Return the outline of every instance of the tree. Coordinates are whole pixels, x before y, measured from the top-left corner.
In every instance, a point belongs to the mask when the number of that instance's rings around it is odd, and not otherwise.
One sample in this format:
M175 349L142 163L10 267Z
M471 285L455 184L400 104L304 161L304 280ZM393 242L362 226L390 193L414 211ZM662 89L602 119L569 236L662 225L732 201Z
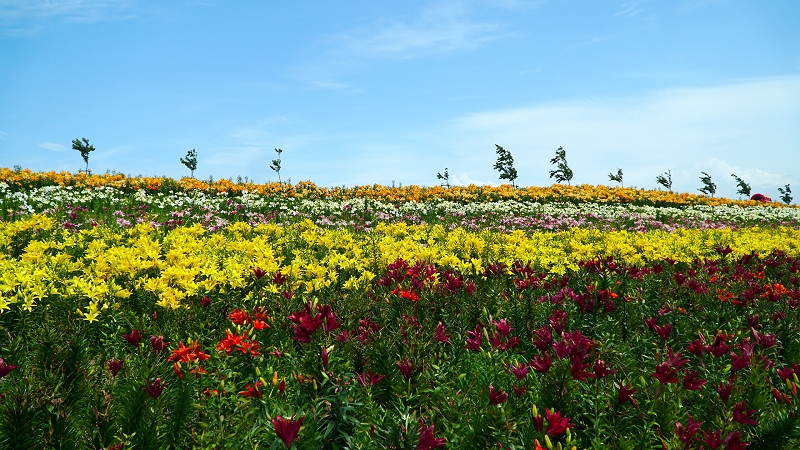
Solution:
M564 149L560 146L556 151L556 156L550 160L551 164L556 165L557 169L550 171L550 178L555 178L558 183L565 181L569 184L573 176L573 171L569 167L566 158Z
M498 156L497 162L495 163L494 168L500 172L500 179L508 180L515 189L515 180L517 177L517 172L513 165L513 158L510 152L504 149L502 146L496 144L496 152Z
M88 167L89 153L95 150L94 146L90 145L88 138L81 138L81 140L76 138L72 142L72 149L79 151L82 157L86 164L86 168L84 172L88 175L91 173Z
M449 181L449 177L448 168L445 168L444 175L440 174L442 173L437 173L437 178L441 180L443 180L443 182L442 186L449 188L450 186Z
M701 192L712 197L714 196L716 189L716 184L711 181L711 176L704 172L700 172L704 175L700 177L701 182L704 184L704 188L697 189Z
M190 169L190 177L194 178L193 177L193 173L197 168L197 153L195 149L192 149L187 152L186 158L180 158L180 162L184 164L188 168Z
M738 188L739 188L737 192L739 195L743 195L748 198L750 197L751 193L751 188L749 184L735 174L731 174L732 178L733 176L737 182Z
M279 183L281 183L280 171L281 169L281 154L283 150L275 147L275 151L278 155L278 159L272 160L272 165L270 165L270 168L278 174L279 179Z
M785 188L778 188L779 192L783 195L780 197L782 201L788 205L791 204L792 199L790 185L786 183Z
M658 184L662 185L663 186L671 192L672 192L672 183L671 170L667 170L669 171L665 172L661 175L657 176L656 180Z
M623 172L621 168L618 168L617 174L609 173L609 180L619 182L622 187L624 187L623 180Z

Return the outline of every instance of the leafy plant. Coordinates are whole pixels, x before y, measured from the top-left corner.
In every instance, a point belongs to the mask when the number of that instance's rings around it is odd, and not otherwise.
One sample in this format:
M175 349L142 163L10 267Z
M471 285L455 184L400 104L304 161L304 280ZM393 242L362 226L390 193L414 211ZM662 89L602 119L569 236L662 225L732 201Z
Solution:
M737 181L738 189L737 193L746 197L750 197L751 193L751 188L749 184L735 174L730 175Z
M619 183L623 187L624 187L623 180L623 172L621 168L618 168L618 170L616 174L610 173L608 174L610 182L611 181L615 181Z
M89 144L89 140L87 138L77 139L77 138L72 141L72 149L80 152L81 156L86 164L86 168L84 172L88 175L91 173L88 167L89 154L96 149L95 147Z
M656 177L656 182L666 188L670 192L672 192L672 183L671 170L669 170Z
M442 173L437 173L437 178L441 180L443 180L443 182L442 186L449 188L450 186L449 181L449 177L448 168L445 168L444 175L440 174Z
M282 149L276 148L274 149L278 156L277 159L272 160L272 164L270 166L271 169L276 172L279 178L279 183L281 183L280 171L281 169L281 155L283 151Z
M550 171L550 178L555 178L558 183L566 181L568 186L573 176L573 171L569 167L566 158L566 151L560 146L556 151L556 156L550 160L550 164L556 165L556 169Z
M512 187L515 187L515 180L518 176L517 171L513 166L513 158L510 152L499 145L495 144L498 157L497 161L494 166L494 169L499 171L501 180L505 179L512 183Z
M186 158L180 158L180 162L184 164L191 172L189 177L193 177L193 173L197 168L197 153L195 149L192 149L187 152Z
M701 192L712 197L713 197L716 191L716 184L711 181L711 176L704 172L700 172L704 175L700 177L700 181L704 184L704 187L697 189Z
M791 204L791 202L793 198L791 194L790 184L786 184L784 188L778 188L779 192L782 194L781 199L786 205Z

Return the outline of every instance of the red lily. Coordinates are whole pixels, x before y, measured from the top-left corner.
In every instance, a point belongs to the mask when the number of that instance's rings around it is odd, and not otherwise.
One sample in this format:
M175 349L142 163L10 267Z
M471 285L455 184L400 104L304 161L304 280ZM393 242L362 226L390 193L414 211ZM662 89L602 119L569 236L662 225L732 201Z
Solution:
M421 427L421 431L416 450L428 450L437 448L446 445L446 440L442 437L436 438L434 435L434 429L435 425L433 424L429 427L427 427L422 419L420 419Z
M746 408L745 402L744 400L734 405L733 416L733 420L739 423L747 425L758 426L758 422L757 422L751 418L751 415L756 412L754 409L748 410Z
M500 389L495 390L495 389L491 384L489 387L489 405L497 405L506 402L507 398L508 398L508 394L504 392Z
M548 425L545 433L550 436L556 436L565 433L567 428L572 428L574 425L570 423L568 417L562 417L560 412L551 413L551 412L548 408L546 411L546 417Z
M287 449L292 447L293 442L296 440L300 428L305 417L301 417L296 422L294 419L294 414L290 419L286 419L281 416L278 416L272 420L277 437L283 442Z
M11 365L6 363L3 359L4 358L0 358L0 378L4 377L13 370L17 369L20 366Z

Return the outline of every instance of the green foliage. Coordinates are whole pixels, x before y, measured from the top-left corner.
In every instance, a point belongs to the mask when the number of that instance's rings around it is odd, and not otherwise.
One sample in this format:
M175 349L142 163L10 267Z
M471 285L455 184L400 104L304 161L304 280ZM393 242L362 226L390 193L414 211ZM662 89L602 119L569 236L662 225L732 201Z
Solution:
M656 177L656 182L665 188L670 192L672 192L672 183L671 170L669 170Z
M278 156L277 159L272 160L272 164L270 166L271 169L276 172L279 178L279 184L281 181L280 175L281 165L281 155L283 151L282 149L276 148L274 149Z
M702 182L704 186L697 190L703 193L712 197L713 197L716 191L716 184L711 181L711 176L704 172L700 172L704 175L700 177L700 181Z
M186 166L191 172L189 177L193 177L193 173L197 168L197 153L195 149L192 149L187 152L186 158L180 158L180 162Z
M556 156L550 160L550 163L556 166L556 169L550 171L550 178L555 178L557 183L563 183L565 180L569 186L574 173L569 167L566 158L566 151L560 146L556 151Z
M738 189L737 193L746 197L750 197L751 193L751 188L749 184L735 174L730 175L737 181Z
M90 174L88 167L89 154L96 149L95 147L89 144L89 140L86 138L81 138L80 140L76 138L72 142L72 149L80 152L81 156L86 164L85 174Z
M618 170L616 174L612 173L609 173L608 176L610 181L615 181L619 183L623 187L624 187L623 180L623 172L621 168L618 168Z
M499 145L496 144L496 151L498 158L494 166L494 169L500 171L500 180L507 180L511 183L512 187L516 187L515 181L518 176L517 171L513 166L514 161L510 152Z
M448 168L445 168L444 175L440 174L442 173L437 173L437 178L441 180L443 180L442 186L448 188L450 187L449 178Z
M778 188L779 192L782 194L781 199L786 205L791 204L791 202L793 198L791 194L790 184L786 184L784 188Z

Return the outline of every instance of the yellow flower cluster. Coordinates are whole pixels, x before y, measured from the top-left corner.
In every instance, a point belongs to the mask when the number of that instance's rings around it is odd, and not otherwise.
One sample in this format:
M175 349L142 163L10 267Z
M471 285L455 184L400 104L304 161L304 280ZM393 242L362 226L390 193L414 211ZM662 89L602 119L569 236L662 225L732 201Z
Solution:
M166 309L186 306L186 299L209 294L234 294L248 291L254 284L253 268L261 268L270 277L279 271L288 278L288 284L280 287L269 281L264 289L267 296L288 289L307 295L333 286L347 290L362 290L392 262L400 258L409 261L425 261L478 278L488 265L501 262L510 267L517 259L558 275L577 268L580 261L609 255L628 264L641 265L666 258L688 262L698 258L720 258L715 248L731 246L734 257L755 252L763 254L779 250L791 256L800 255L800 230L789 228L722 230L714 229L640 233L622 231L612 232L578 229L555 233L521 233L472 232L461 229L448 230L439 225L380 224L371 232L354 232L343 229L319 229L311 220L289 226L233 224L223 232L211 233L199 226L181 227L167 232L142 224L129 229L98 227L76 232L58 229L44 216L37 216L13 222L0 222L0 313L13 307L28 311L52 298L65 297L76 301L85 320L96 321L105 309L115 309L134 293Z
M766 204L756 201L709 197L687 193L674 193L665 191L603 186L583 185L575 186L555 185L547 187L523 187L514 189L509 185L495 186L454 186L449 188L416 186L388 187L380 185L324 188L305 181L292 185L276 183L257 184L253 183L237 183L224 179L211 183L191 178L173 179L156 177L127 177L121 174L87 175L82 173L74 174L67 172L32 172L28 169L13 171L7 168L0 168L0 181L12 186L27 187L51 185L91 188L106 186L124 190L139 190L156 191L162 189L172 189L186 191L223 192L235 194L246 192L264 195L274 195L305 199L319 199L346 200L356 198L366 198L388 202L424 202L445 200L461 203L510 200L545 203L556 202L631 203L662 206L703 205L717 206L722 205L754 206ZM769 206L784 207L783 203L773 202Z

